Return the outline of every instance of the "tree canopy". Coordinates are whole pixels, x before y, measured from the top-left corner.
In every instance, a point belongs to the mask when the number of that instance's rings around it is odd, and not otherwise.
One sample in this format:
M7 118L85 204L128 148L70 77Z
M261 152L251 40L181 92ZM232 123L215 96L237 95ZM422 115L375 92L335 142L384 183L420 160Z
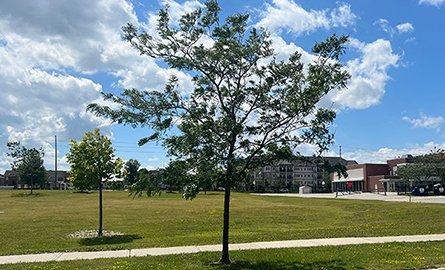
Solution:
M140 166L139 160L131 159L127 161L124 166L124 179L126 183L126 184L131 185L138 181L139 175L138 171Z
M104 182L111 179L115 175L120 173L121 165L120 159L116 158L114 154L114 149L111 145L111 140L101 134L99 129L96 129L92 132L86 132L80 142L71 139L70 150L67 155L67 159L71 167L70 172L71 177L74 187L81 190L88 190L97 189Z
M139 176L137 181L130 186L129 187L130 195L136 196L140 196L145 193L149 197L153 196L157 194L160 195L161 193L161 188L163 184L163 170L154 170L150 171L144 168L143 168L138 171Z
M99 189L99 228L98 235L102 237L102 222L103 218L102 213L102 193L103 183L109 180L114 176L120 174L122 163L120 159L115 157L114 150L111 145L111 140L101 134L99 129L96 128L93 132L86 132L84 136L79 143L71 139L70 150L67 155L67 159L71 166L70 173L74 187L81 190L86 190Z
M335 117L335 111L317 106L320 99L332 90L345 88L349 75L338 60L344 52L343 44L349 39L345 36L331 36L326 41L314 44L313 51L315 60L309 63L303 63L301 54L297 50L284 61L279 61L275 58L268 32L264 29L249 26L249 14L235 14L224 19L219 16L220 8L216 0L208 0L203 7L182 16L178 23L171 22L168 7L159 11L158 32L154 37L131 23L123 27L124 38L143 55L161 60L171 68L188 73L192 78L194 88L181 93L179 78L171 76L164 89L153 89L149 91L140 91L136 89L124 89L121 95L104 94L105 99L118 104L117 108L96 104L89 105L89 110L120 123L136 126L149 127L152 133L139 141L140 145L153 140L161 140L170 155L194 165L197 173L199 164L208 163L223 172L224 202L223 231L223 249L221 263L229 263L228 241L229 237L229 213L231 188L238 182L242 181L257 157L267 153L272 145L287 145L292 149L304 143L313 144L323 153L332 142L333 136L328 130ZM172 132L174 126L178 131Z
M7 145L10 151L7 155L13 158L11 165L12 169L17 171L20 179L22 182L30 186L30 192L32 195L34 185L41 185L45 183L47 178L46 170L43 163L44 152L42 148L38 149L34 148L27 148L23 146L20 146L20 142L8 142Z
M428 153L423 155L415 156L413 162L397 168L397 175L401 178L405 180L415 181L417 182L428 181L434 179L442 181L445 181L445 151L441 149L437 149L435 148Z

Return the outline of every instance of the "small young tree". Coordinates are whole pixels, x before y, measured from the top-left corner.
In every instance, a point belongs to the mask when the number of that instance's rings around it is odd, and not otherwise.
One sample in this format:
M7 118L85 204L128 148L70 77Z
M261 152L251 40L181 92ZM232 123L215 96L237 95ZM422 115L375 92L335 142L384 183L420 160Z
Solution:
M71 166L70 172L74 187L84 190L99 189L99 226L98 235L100 238L103 234L103 218L102 195L103 185L107 180L111 179L113 175L118 175L121 169L122 163L120 159L115 157L113 148L112 148L110 139L100 134L100 130L96 128L93 132L87 132L78 144L75 140L71 140L70 151L67 155L67 159Z
M275 59L268 33L263 29L248 26L249 14L237 14L227 17L223 23L219 16L220 8L216 0L208 0L203 7L182 16L177 27L171 26L168 9L163 9L159 12L158 29L159 36L155 37L131 24L123 26L124 38L142 54L165 62L169 67L191 73L195 89L190 89L189 94L178 91L178 79L172 75L164 90L142 91L127 89L119 96L105 93L105 98L119 104L118 109L91 103L89 110L120 123L150 127L155 132L150 136L139 141L140 145L152 140L162 140L171 155L193 161L193 165L208 162L224 172L224 201L222 255L220 262L224 264L230 263L229 254L229 218L231 189L244 178L256 157L264 153L269 145L287 145L292 149L303 143L315 144L323 152L332 142L329 126L335 118L335 112L316 107L321 98L332 90L344 88L350 76L338 61L344 50L343 45L348 38L333 36L313 47L316 60L307 65L301 59L301 53L295 51L286 62ZM176 124L179 132L166 132ZM189 195L194 196L196 189L186 189Z
M7 145L10 151L7 155L13 158L13 162L11 164L12 169L17 171L20 179L22 182L30 186L30 194L33 194L33 189L34 185L42 185L46 182L47 176L43 163L44 152L42 148L38 149L34 148L28 148L21 146L19 142L8 142Z
M138 181L138 177L139 177L138 171L140 166L140 164L137 160L133 159L129 159L125 164L124 169L124 179L126 183L126 184L131 185Z

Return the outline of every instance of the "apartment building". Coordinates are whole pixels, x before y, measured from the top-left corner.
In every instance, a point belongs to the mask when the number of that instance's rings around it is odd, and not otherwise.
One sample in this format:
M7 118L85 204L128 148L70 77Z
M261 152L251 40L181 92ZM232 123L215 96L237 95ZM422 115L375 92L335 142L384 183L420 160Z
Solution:
M326 160L331 166L338 164L344 165L345 166L349 164L358 164L354 161L349 161L342 158L336 157L312 158L314 157L303 157L294 161L284 160L278 160L268 165L264 166L260 169L252 174L250 178L250 190L257 191L297 191L300 186L310 186L313 190L318 191L323 190L324 181L326 176L323 165Z

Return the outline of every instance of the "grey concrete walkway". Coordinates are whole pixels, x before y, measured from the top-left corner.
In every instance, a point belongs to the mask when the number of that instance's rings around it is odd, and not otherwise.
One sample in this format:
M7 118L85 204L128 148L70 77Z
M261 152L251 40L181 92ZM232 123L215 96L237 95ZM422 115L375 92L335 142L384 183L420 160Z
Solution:
M409 202L409 196L401 195L397 195L397 193L392 192L388 192L386 197L383 193L378 194L372 193L359 193L343 194L339 193L338 199L366 200L377 200L395 202ZM265 196L295 197L306 198L336 198L334 193L315 193L309 194L287 193L252 193L252 195ZM438 203L445 204L445 196L411 196L411 201L415 203Z
M66 252L22 255L0 256L0 264L28 263L37 262L84 260L104 258L119 258L130 257L153 256L181 254L192 253L221 251L221 245L203 245L201 246L186 246L159 248L136 249L126 250L87 252ZM343 238L331 238L317 239L295 240L283 241L261 242L233 244L230 245L230 250L250 250L265 249L288 248L323 246L333 246L357 244L368 244L398 242L413 242L436 241L445 241L445 234L431 234L429 235L395 236L379 237Z

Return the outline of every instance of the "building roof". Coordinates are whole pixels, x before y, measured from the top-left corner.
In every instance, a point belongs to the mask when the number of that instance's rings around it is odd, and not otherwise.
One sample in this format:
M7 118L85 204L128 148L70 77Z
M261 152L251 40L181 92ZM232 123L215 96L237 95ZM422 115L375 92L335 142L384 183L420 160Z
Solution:
M4 175L5 177L8 176L18 176L18 172L13 170L6 170Z
M62 181L69 177L69 173L66 171L61 170L59 171L58 169L57 174L58 181ZM55 171L53 170L47 170L47 179L50 181L54 181L55 179Z
M350 165L354 165L359 164L354 160L347 160L341 157L322 157L322 159L327 161L329 164L329 165L333 166L339 164L345 166Z
M331 167L339 164L345 166L359 164L354 160L347 160L343 158L339 157L321 157L305 156L301 156L293 160L284 160L282 159L273 161L271 165L278 166L282 165L286 166L287 165L314 165L312 166L318 165L322 165L323 161L327 161Z
M397 166L398 165L403 164L414 163L415 159L411 156L407 156L409 157L404 157L388 160L387 161L388 166L393 167Z

